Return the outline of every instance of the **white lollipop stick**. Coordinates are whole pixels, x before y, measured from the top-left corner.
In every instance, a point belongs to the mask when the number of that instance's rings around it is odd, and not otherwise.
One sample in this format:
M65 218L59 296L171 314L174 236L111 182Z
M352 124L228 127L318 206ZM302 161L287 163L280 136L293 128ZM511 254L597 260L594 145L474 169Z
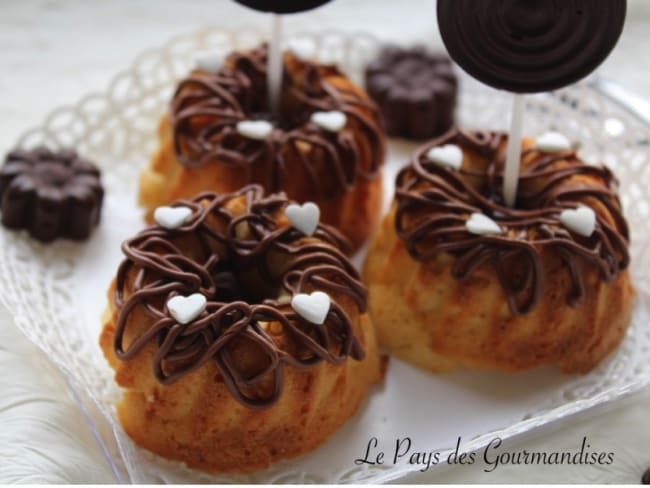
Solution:
M510 131L507 148L503 185L503 195L507 206L514 207L516 199L519 173L522 143L523 118L524 104L524 95L518 94L513 94L513 102Z
M272 114L277 114L279 107L279 103L281 88L283 67L282 56L282 19L281 15L273 13L272 16L272 23L271 36L268 49L267 72L267 87L269 96L270 110Z

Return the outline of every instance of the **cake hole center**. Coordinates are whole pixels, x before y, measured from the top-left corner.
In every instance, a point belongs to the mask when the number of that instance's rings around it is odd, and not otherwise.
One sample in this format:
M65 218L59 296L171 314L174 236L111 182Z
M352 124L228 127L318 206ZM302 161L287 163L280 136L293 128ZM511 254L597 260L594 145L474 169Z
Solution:
M280 287L263 278L261 271L254 267L244 269L229 261L222 261L216 267L213 273L213 278L217 288L216 299L222 302L243 301L249 304L259 304L268 299L276 300L281 291Z
M259 79L251 91L252 97L247 113L250 120L265 120L271 123L277 128L287 132L301 126L307 122L314 110L308 100L320 100L328 95L306 74L304 80L296 80L285 68L278 110L272 113L269 104L269 100L265 77ZM299 98L296 93L301 93ZM301 97L308 97L303 100Z

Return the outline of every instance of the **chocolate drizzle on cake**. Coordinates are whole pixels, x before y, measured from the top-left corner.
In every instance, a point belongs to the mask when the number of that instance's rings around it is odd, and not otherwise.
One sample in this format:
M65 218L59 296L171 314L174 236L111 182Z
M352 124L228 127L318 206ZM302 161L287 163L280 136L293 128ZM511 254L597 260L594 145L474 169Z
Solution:
M416 260L427 261L444 252L455 257L452 274L458 280L468 279L477 268L489 262L494 268L512 313L517 315L529 312L539 300L544 280L541 258L546 253L554 253L568 270L572 284L570 293L566 298L569 305L575 306L583 300L585 291L581 270L584 265L593 266L605 282L614 279L629 263L629 234L617 194L617 180L606 167L588 165L571 150L548 153L529 148L523 152L516 208L503 206L501 192L504 162L499 150L507 138L506 134L493 132L467 132L455 129L417 150L410 164L398 174L396 191L397 209L395 222L398 235L405 241L408 252ZM457 171L439 165L427 159L427 153L432 147L455 143L467 154L486 159L486 165L482 170L463 168ZM574 209L582 205L591 207L596 212L596 228L590 237L583 237L569 231L560 221L559 214L566 209ZM496 221L503 231L502 235L474 235L467 230L465 223L470 215L475 212L482 213Z
M350 87L334 86L327 77L342 76L334 66L326 66L300 60L288 54L285 58L284 83L279 117L274 120L268 113L268 98L266 90L266 45L251 51L232 53L218 73L196 71L179 84L172 101L171 112L175 152L179 161L190 168L209 164L223 164L239 168L247 173L249 183L261 184L267 191L274 192L284 189L284 181L292 177L287 166L287 159L297 159L307 171L314 190L326 198L335 198L352 188L356 178L370 180L376 177L384 157L385 145L377 109L371 100L362 97ZM276 129L263 140L250 139L239 134L236 129L237 122L258 119L271 120ZM331 132L319 127L310 121L310 115L317 111L339 111L346 115L347 126L339 132ZM361 152L370 154L370 158L359 158ZM306 144L312 145L308 154L303 149ZM369 118L368 111L378 115Z
M306 237L293 227L278 223L288 202L283 194L265 196L261 186L250 185L235 193L220 195L205 192L192 200L175 203L192 208L192 216L179 228L171 230L152 225L122 245L126 257L117 273L114 301L119 311L114 346L119 360L130 360L150 344L154 344L153 371L160 383L168 384L212 360L227 387L240 402L251 407L266 407L274 403L282 391L283 365L306 369L323 361L340 365L349 356L360 361L365 355L342 303L357 307L361 314L366 310L366 291L356 271L341 249L345 250L346 241L334 228L320 224L313 237ZM296 313L289 303L291 296L315 290L326 292L331 296L331 306L323 325L312 324ZM178 323L167 310L166 301L177 295L187 295L201 292L207 299L206 308L195 320L185 325ZM153 325L141 331L132 314L137 309L152 319ZM230 204L245 207L234 213L228 208Z

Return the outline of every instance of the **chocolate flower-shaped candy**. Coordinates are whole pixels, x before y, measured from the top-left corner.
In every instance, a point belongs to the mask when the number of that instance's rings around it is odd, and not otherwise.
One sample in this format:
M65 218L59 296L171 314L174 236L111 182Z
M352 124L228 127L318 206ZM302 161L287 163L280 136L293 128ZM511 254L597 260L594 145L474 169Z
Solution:
M370 96L378 105L382 113L388 135L417 140L428 139L445 133L453 125L457 94L457 80L450 61L446 55L429 53L424 47L415 47L411 49L405 49L393 46L383 48L378 58L368 65L366 71L366 87Z
M0 169L0 206L2 213L2 223L5 227L13 229L26 229L34 238L47 243L59 237L81 240L88 237L93 227L98 224L104 192L101 183L99 170L90 162L80 157L72 150L51 151L45 148L38 148L30 151L20 150L11 151L7 156L4 164Z

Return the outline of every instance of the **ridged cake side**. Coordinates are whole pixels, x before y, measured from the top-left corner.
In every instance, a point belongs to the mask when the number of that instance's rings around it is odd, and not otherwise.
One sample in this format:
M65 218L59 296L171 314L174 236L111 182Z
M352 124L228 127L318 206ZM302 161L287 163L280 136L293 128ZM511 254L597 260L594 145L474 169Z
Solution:
M117 408L119 419L126 433L140 446L167 458L185 462L188 466L210 472L251 472L266 468L278 460L292 458L313 450L333 434L359 409L372 385L381 379L381 368L374 331L367 314L353 313L354 333L367 354L363 361L348 360L339 366L324 362L309 369L285 367L283 393L273 406L263 409L250 409L236 400L225 385L213 363L207 363L171 385L161 385L150 370L156 347L150 343L133 361L121 362L114 356L113 343L117 311L111 303L105 314L105 323L100 342L105 355L115 372L116 383L125 390ZM130 319L144 330L153 324L151 319L136 311ZM242 350L254 362L252 351Z
M429 371L442 372L461 368L517 371L544 365L556 365L566 373L586 373L618 346L624 337L630 318L634 294L628 270L624 271L612 282L604 283L594 270L581 266L580 271L585 278L586 294L582 304L575 307L567 306L565 296L571 285L567 270L553 255L543 255L542 262L546 279L544 291L537 305L526 315L513 316L492 268L488 264L477 268L471 278L461 282L450 274L454 258L443 254L428 263L420 263L412 259L394 229L395 207L384 220L370 248L364 277L369 289L369 306L380 344L398 357Z

